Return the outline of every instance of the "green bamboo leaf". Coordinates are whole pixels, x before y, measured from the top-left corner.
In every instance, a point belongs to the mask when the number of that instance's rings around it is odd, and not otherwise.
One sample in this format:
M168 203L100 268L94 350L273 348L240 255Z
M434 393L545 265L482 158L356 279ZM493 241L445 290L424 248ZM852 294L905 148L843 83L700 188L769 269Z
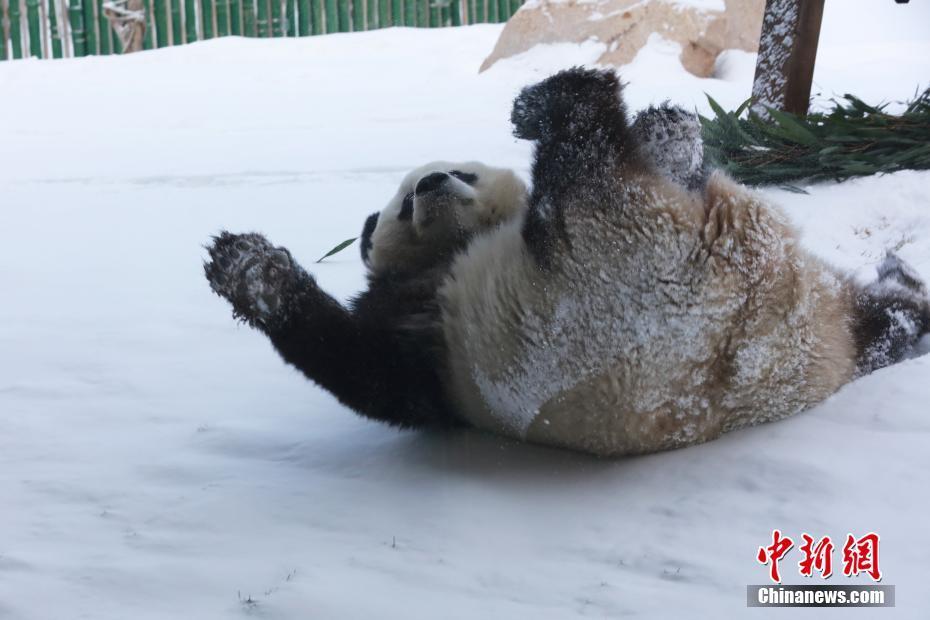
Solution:
M356 237L345 240L333 248L319 259L315 263L321 263L325 259L338 253L356 241L357 237Z
M782 131L784 136L807 146L814 146L818 141L817 137L803 125L801 120L788 113L769 108L769 113L773 119L777 122Z

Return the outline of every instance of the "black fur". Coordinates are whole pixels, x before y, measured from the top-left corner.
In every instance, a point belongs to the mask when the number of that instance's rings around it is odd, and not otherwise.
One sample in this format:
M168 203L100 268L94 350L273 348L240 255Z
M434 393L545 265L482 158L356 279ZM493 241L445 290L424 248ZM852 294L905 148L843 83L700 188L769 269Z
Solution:
M380 214L379 212L375 212L367 217L364 224L360 240L360 245L361 257L364 263L368 265L369 254L373 246L372 240L371 238L377 225Z
M532 173L532 190L529 200L529 210L524 223L523 237L535 259L544 267L549 267L560 245L570 250L570 243L566 233L564 209L573 203L612 204L602 193L611 194L618 166L639 159L635 140L626 119L626 108L621 95L622 86L613 71L585 69L576 67L556 74L535 85L524 88L514 101L511 117L515 136L536 141Z
M473 185L477 182L478 178L477 174L471 173L467 173L462 171L456 170L452 170L448 172L452 176L464 182L469 185Z
M857 371L861 376L902 360L922 336L930 332L930 299L925 285L909 266L890 252L878 269L879 279L863 289L857 294L853 327L857 350Z
M435 304L437 277L432 273L377 276L370 281L369 288L346 308L319 288L313 278L302 269L283 248L275 248L258 234L236 235L223 232L209 248L210 260L204 270L213 290L233 303L234 315L267 334L282 358L358 413L400 427L446 427L458 424L440 388L443 354Z

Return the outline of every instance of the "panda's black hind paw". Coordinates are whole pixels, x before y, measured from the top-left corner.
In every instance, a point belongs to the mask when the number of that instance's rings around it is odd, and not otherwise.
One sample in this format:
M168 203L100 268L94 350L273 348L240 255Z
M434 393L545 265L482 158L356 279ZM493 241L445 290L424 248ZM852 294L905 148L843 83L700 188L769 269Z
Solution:
M252 233L235 235L224 231L213 238L213 242L207 248L211 259L204 263L204 271L212 290L229 301L233 307L234 316L255 327L266 328L285 314L289 294L294 291L296 283L306 275L285 248L276 248L260 234Z
M595 130L599 127L624 123L625 108L621 96L621 85L613 71L575 67L555 74L536 84L524 88L516 98L512 107L511 120L516 137L530 140L563 139L572 134Z

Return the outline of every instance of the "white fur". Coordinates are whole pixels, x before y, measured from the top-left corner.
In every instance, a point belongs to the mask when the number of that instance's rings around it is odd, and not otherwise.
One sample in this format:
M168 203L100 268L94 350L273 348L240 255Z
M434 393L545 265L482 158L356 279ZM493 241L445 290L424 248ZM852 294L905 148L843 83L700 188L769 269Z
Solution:
M780 212L718 173L702 197L649 174L626 178L617 202L632 206L614 213L578 208L568 220L573 250L547 272L538 268L523 246L520 218L476 239L455 261L440 295L443 328L449 349L448 384L460 414L473 425L517 438L609 455L655 451L705 441L729 430L791 415L823 399L853 376L854 350L847 322L850 292L844 280L798 246L797 235Z
M387 270L424 269L432 266L443 257L445 251L453 248L455 241L469 239L476 233L493 228L501 222L512 219L526 208L526 186L511 170L493 167L477 162L457 163L438 161L422 166L408 173L401 183L395 195L381 212L371 238L372 246L369 256L369 269L375 273ZM477 179L473 186L452 178L441 196L431 194L416 196L415 189L418 181L433 172L449 172L454 170L477 175ZM405 197L413 193L414 214L411 220L398 219ZM424 223L428 212L441 212L449 216L429 226ZM455 234L461 238L452 239Z

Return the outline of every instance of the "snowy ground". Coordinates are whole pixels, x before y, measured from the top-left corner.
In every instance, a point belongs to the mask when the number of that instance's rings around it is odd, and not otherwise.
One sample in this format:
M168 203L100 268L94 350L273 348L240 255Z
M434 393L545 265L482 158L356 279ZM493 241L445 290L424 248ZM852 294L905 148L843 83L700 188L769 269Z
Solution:
M585 45L543 48L475 74L500 30L499 25L437 31L400 30L277 41L227 39L129 57L0 63L0 618L18 620L192 618L413 618L730 617L745 612L745 585L767 579L754 554L777 526L792 536L880 532L884 583L897 585L897 607L867 617L926 618L930 612L927 560L930 475L930 356L919 357L848 385L823 405L787 421L739 432L698 448L614 462L521 445L472 432L438 435L398 432L357 418L280 362L264 338L232 322L227 304L211 295L201 273L202 245L217 229L259 230L292 249L327 289L344 298L363 285L356 248L316 266L312 261L361 228L363 216L381 207L406 169L429 160L474 158L526 171L528 148L508 134L509 100L519 87L561 67L590 60L598 51ZM789 209L815 251L866 276L890 245L930 279L930 173L908 173L811 188L810 195L767 192ZM860 1L828 4L815 89L825 96L851 91L869 100L907 98L930 77L929 7ZM656 39L624 72L632 108L667 98L705 109L704 91L731 108L749 93L754 58L733 52L720 65L720 79L697 80L677 67L674 49ZM788 582L799 582L794 554L781 565ZM785 610L753 610L753 616L788 617ZM850 612L809 612L816 617L866 616Z

